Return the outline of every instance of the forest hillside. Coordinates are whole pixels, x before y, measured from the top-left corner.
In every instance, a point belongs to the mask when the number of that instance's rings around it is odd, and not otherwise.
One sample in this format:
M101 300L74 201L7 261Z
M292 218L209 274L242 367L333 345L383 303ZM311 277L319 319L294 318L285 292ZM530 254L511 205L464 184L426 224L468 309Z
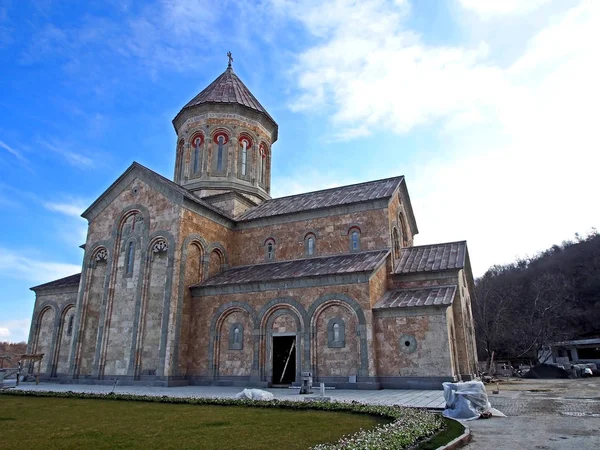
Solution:
M472 305L480 360L489 359L494 351L496 359L536 358L537 352L544 344L570 339L600 337L600 234L594 230L586 236L575 235L575 239L552 247L534 257L518 260L510 264L491 267L475 284L475 297Z

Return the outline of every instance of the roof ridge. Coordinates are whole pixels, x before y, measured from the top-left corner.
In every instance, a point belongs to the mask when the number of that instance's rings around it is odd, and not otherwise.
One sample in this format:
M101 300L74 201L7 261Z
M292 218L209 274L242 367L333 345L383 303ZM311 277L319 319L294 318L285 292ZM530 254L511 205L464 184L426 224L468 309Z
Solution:
M335 187L279 197L267 200L255 207L251 208L246 211L236 219L241 222L259 219L262 217L251 217L257 213L259 214L263 211L267 211L268 216L286 215L298 211L281 211L272 213L268 213L271 206L280 204L286 201L292 202L317 195L325 195L337 192L341 192L345 189L349 190L359 188L374 186L388 182L394 181L399 185L404 179L404 175L399 176L368 181ZM342 202L344 204L351 204L372 201L374 198L355 198L353 197ZM333 205L324 205L314 206L306 209L317 210L330 208ZM386 198L391 196L391 194L378 196L376 198ZM397 186L393 186L395 191ZM300 211L306 210L302 208Z
M78 273L70 275L44 283L29 288L30 290L34 290L39 288L48 287L54 287L52 286L46 286L52 284L76 277L81 277L81 272ZM79 280L78 283L80 282Z
M304 193L296 194L280 197L270 199L262 203L263 204L273 201L283 199L299 196L312 194L334 190L349 187L353 187L363 185L370 184L387 181L395 179L403 179L405 175L400 175L398 176L380 179L361 182L340 186L318 190L305 192Z
M430 247L440 246L444 245L453 244L465 243L468 241L466 240L461 240L459 241L454 241L438 243L421 245L408 247L404 247L400 250L412 249Z

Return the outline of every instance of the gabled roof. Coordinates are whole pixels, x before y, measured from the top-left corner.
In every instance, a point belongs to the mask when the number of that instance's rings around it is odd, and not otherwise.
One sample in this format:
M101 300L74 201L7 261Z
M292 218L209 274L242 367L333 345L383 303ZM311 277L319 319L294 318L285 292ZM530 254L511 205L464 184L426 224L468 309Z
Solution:
M88 216L95 207L100 204L103 199L128 175L132 173L135 177L135 172L142 176L148 182L154 182L165 189L179 194L183 197L227 219L232 220L233 218L225 212L198 197L186 189L181 186L146 167L134 161L124 173L104 191L97 200L96 200L82 213L82 217L89 218Z
M346 274L361 272L370 272L376 269L385 259L389 252L388 250L375 251L345 254L343 255L329 256L262 264L234 267L212 277L192 287L224 286L234 284L242 284L283 280L298 278Z
M250 209L237 218L238 222L304 211L313 210L374 200L391 197L404 178L403 176L367 182L312 192L267 200L256 207Z
M78 273L73 275L56 280L36 286L29 289L36 291L35 290L47 288L57 288L74 286L78 286L80 282L81 274L82 273Z
M374 309L393 308L404 308L430 306L446 306L452 304L457 289L456 285L427 287L412 289L403 289L386 292L382 298L374 307Z
M401 250L401 258L395 270L395 274L402 274L440 271L456 269L461 269L465 267L467 251L466 241L453 242L421 246L408 247Z
M223 74L218 77L208 86L183 107L182 110L203 104L209 103L216 104L238 104L261 113L265 115L275 124L274 120L234 72L230 65Z

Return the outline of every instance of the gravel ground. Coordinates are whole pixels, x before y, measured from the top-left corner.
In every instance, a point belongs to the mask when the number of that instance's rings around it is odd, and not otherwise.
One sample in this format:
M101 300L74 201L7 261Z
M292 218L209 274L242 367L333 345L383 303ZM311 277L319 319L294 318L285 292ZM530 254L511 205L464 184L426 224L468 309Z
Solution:
M594 378L568 380L512 380L499 384L500 394L491 394L492 387L487 386L491 405L504 413L509 417L472 421L467 424L472 430L473 440L465 449L470 450L489 450L556 449L567 450L600 449L600 379Z

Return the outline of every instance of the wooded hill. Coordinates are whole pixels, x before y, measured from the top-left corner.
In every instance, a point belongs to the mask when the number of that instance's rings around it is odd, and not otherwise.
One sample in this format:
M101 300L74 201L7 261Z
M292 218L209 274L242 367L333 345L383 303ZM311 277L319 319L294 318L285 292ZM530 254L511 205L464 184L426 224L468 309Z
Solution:
M482 277L476 280L475 295L472 305L480 360L490 359L493 350L496 359L537 358L537 350L547 343L579 338L600 337L600 236L595 229L585 237L575 234L575 240L556 245L532 258L519 260L511 264L491 267Z

